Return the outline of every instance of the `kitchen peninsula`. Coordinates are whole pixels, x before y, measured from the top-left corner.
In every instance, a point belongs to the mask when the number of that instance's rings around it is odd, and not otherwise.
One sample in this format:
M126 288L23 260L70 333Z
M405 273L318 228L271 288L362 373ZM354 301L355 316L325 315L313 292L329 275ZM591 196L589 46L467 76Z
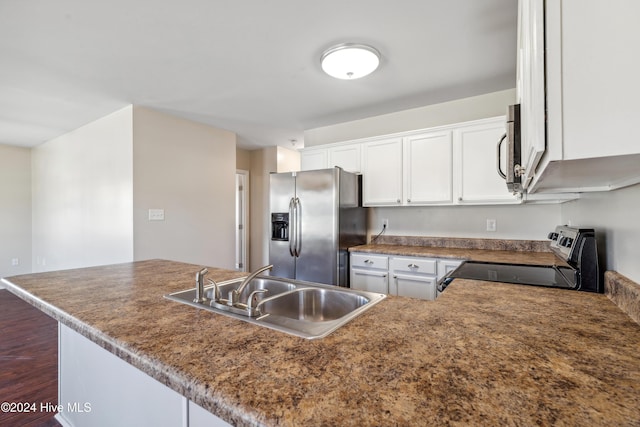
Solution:
M604 295L562 290L474 281L457 280L434 302L391 296L322 340L309 341L163 299L164 294L193 287L194 274L201 266L161 260L17 276L2 280L9 290L99 346L227 422L244 426L273 425L547 425L556 423L574 425L638 425L640 421L640 326ZM210 268L210 277L218 281L238 277L244 273ZM85 416L98 416L97 409Z

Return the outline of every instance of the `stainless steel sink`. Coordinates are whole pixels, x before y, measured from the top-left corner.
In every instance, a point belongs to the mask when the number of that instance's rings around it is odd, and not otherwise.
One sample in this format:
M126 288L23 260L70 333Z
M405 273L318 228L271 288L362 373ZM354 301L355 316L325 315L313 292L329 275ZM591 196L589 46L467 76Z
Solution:
M353 312L369 303L370 299L363 295L330 289L316 288L300 288L279 297L266 299L260 307L264 314L275 315L308 322L325 322L339 319Z
M256 290L264 290L268 292L257 295L259 299L258 306L261 316L251 317L213 307L206 303L194 303L195 289L191 289L164 296L169 299L262 326L308 339L318 339L326 336L365 311L386 297L387 295L295 280L263 276L254 279L245 289L241 296L241 301L246 301L247 296ZM243 278L218 283L222 297L239 286ZM213 296L213 288L205 288L205 296L210 300Z
M285 292L290 291L296 288L294 284L284 281L263 277L257 277L250 282L240 295L241 301L246 301L249 295L256 290L266 290L266 292L256 295L259 301ZM237 288L243 280L241 279L238 279L220 284L219 285L220 294L225 298L229 292ZM213 296L213 289L208 287L205 291L205 295L207 299L211 299Z

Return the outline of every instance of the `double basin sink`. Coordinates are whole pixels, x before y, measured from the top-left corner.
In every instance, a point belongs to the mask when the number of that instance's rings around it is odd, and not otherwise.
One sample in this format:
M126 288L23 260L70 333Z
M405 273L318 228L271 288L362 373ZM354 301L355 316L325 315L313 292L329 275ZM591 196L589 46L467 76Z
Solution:
M255 294L259 314L254 317L233 312L212 306L209 301L214 297L214 287L204 288L207 301L200 303L194 302L196 291L192 289L165 295L169 299L262 326L308 339L315 339L324 337L359 315L384 298L387 295L358 290L349 289L309 282L265 276L253 278L240 295L239 301L245 302L254 291L263 290L267 292ZM226 295L231 291L239 287L244 278L217 283L221 295Z

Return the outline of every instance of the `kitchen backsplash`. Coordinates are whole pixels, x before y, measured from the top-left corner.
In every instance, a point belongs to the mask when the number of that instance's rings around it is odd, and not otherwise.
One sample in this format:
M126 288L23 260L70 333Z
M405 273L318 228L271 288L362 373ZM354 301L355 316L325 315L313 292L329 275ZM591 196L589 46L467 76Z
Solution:
M529 240L486 239L474 238L461 238L439 237L417 236L404 236L380 235L373 243L378 244L437 247L469 249L500 250L517 251L550 252L549 241Z

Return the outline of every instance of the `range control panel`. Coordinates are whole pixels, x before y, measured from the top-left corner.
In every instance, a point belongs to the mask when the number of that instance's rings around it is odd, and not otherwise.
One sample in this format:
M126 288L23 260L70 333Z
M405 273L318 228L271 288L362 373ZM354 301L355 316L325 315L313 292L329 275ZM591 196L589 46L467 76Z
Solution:
M553 252L567 262L576 262L581 245L584 238L594 236L594 229L584 228L579 228L567 226L557 226L554 232L549 233L548 237L551 241L550 246Z

